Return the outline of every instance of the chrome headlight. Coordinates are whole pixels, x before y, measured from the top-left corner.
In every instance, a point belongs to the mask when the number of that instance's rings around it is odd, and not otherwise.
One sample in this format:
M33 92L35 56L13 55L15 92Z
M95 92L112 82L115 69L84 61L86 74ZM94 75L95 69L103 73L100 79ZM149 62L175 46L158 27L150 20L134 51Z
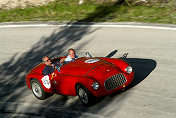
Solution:
M132 73L133 70L131 66L129 66L124 70L128 73Z
M99 83L98 82L94 82L92 85L93 89L97 90L99 87Z

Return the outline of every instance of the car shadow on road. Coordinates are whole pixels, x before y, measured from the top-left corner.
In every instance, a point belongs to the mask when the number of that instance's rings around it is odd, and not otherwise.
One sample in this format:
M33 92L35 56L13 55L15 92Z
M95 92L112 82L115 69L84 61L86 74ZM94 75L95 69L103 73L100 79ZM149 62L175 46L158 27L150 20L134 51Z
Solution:
M128 62L132 67L134 71L134 76L135 74L133 82L129 85L131 86L128 86L128 90L129 89L137 85L149 76L150 72L151 74L152 72L156 67L157 66L157 62L155 60L151 59L147 59L133 58L125 58L124 60Z

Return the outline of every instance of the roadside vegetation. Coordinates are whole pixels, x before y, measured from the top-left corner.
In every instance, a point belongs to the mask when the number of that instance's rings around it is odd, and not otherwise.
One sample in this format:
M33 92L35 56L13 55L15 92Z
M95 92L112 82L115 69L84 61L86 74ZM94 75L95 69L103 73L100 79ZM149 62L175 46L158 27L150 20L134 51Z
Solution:
M176 1L174 0L159 0L156 2L158 0L148 2L137 2L134 0L112 0L106 0L102 1L94 0L85 0L83 4L81 5L78 4L78 0L57 0L55 1L50 3L44 6L42 6L34 7L30 6L24 9L20 8L10 9L12 10L6 10L0 9L0 22L9 22L30 21L57 21L61 22L66 21L77 22L75 21L98 22L138 22L159 23L165 23L176 24Z

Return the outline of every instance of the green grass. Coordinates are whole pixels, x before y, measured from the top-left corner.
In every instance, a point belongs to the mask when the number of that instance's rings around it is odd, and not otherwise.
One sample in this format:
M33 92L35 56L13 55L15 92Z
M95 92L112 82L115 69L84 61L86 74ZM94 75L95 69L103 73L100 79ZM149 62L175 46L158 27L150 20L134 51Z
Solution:
M138 6L122 4L98 4L94 2L87 2L83 5L79 5L77 4L78 0L57 0L54 2L52 2L45 6L35 7L29 7L25 9L15 8L17 9L7 10L0 10L0 22L9 22L30 21L77 21L98 22L140 22L161 23L167 23L176 24L176 12L175 7L166 6L161 8L156 6L149 6L151 7L143 6Z

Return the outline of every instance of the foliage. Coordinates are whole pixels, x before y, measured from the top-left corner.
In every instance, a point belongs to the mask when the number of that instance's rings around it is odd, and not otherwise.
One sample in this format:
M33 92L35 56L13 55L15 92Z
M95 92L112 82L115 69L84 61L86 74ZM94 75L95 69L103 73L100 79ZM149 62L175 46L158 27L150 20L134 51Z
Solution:
M158 2L155 0L148 0L148 2L144 4L138 2L136 2L140 0L133 1L135 0L97 0L99 1L93 0L88 0L83 3L85 4L79 5L77 0L57 0L55 1L48 4L48 5L36 7L29 7L24 9L18 8L10 10L0 10L0 22L9 22L30 21L60 21L58 22L67 21L77 21L98 22L125 22L123 21L132 22L142 22L163 23L171 23L176 24L176 13L175 6L176 4L174 0L169 1L167 0L157 0ZM155 2L156 4L153 3Z

